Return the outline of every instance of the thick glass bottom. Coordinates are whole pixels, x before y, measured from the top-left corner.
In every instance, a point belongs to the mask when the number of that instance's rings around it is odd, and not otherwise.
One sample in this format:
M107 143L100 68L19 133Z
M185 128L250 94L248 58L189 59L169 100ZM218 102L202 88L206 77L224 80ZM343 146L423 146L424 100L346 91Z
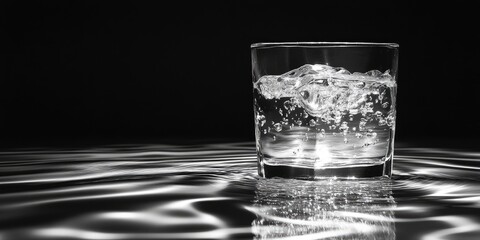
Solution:
M384 177L391 177L392 173L392 161L393 156L389 156L382 164L369 165L347 166L343 166L336 168L313 168L279 165L273 165L266 163L260 158L258 162L258 172L261 177L270 178L276 177L285 178L302 179L311 180L323 178L337 177L338 178L361 178Z

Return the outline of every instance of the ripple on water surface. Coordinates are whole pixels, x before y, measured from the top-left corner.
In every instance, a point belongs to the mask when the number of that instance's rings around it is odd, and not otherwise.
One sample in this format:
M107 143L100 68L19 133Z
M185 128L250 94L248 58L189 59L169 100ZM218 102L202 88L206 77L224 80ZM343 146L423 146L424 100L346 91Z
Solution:
M310 181L258 178L254 145L250 143L224 143L220 144L181 146L165 145L129 145L84 149L44 149L0 152L0 239L227 239L480 239L480 198L479 165L480 153L423 148L395 148L394 179L328 180Z

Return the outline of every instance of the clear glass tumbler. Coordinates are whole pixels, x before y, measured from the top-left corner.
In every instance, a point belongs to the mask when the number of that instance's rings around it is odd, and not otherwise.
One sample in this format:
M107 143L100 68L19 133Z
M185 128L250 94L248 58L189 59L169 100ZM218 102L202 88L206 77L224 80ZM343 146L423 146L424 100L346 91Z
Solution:
M395 130L398 53L398 44L392 43L325 42L289 42L285 43L256 43L251 45L256 144L257 150L259 175L266 178L275 177L309 179L327 177L342 177L340 178L391 176Z

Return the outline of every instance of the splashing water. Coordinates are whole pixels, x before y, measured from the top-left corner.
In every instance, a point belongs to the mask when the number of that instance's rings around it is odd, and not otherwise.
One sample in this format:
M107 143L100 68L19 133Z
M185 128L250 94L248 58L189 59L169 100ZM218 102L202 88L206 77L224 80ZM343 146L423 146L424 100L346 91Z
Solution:
M256 137L258 149L262 151L258 157L262 165L277 166L290 166L315 169L326 168L353 167L382 164L392 158L393 141L395 126L395 109L396 83L388 71L383 73L377 70L373 70L365 73L351 73L343 68L317 64L307 64L280 75L266 75L254 82L254 103L256 118Z
M169 145L115 146L87 149L46 149L0 152L0 240L83 239L329 239L387 239L408 240L477 239L480 234L480 211L479 152L424 148L396 148L394 179L328 179L313 181L258 178L255 148L251 143L226 143L206 145L178 146Z

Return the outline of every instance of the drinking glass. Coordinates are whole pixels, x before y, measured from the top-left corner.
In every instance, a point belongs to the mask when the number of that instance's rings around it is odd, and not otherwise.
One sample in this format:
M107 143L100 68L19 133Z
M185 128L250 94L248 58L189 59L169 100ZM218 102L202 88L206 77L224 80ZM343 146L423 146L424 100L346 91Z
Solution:
M391 176L394 147L398 58L398 44L392 43L338 42L282 42L280 43L256 43L251 45L255 127L255 133L259 175L268 178L273 177L311 179L327 177L354 178Z

